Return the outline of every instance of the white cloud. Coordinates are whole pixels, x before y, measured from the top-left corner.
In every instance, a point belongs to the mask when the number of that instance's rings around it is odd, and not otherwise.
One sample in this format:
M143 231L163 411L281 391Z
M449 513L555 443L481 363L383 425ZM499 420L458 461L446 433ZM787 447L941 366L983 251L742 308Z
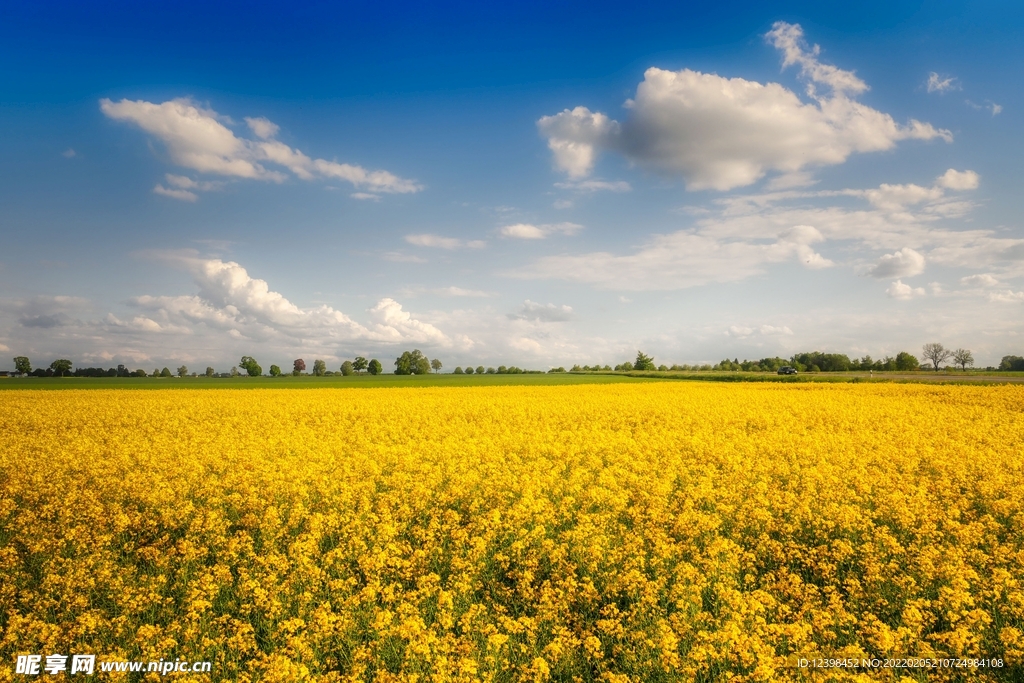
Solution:
M908 300L916 297L925 296L926 293L924 288L913 288L912 286L905 284L900 280L896 280L888 287L886 291L889 297L902 300Z
M1003 109L1003 106L995 103L990 100L985 100L985 104L978 104L968 99L964 102L972 108L976 110L980 110L984 109L990 111L993 117L1001 113Z
M210 191L219 190L223 188L223 183L216 181L198 181L188 177L167 173L165 177L168 184L178 188L187 190Z
M911 248L907 247L893 253L883 255L873 267L869 269L868 274L876 278L909 277L922 273L925 268L925 257Z
M371 193L359 192L350 194L350 197L359 200L366 200L379 201L381 196Z
M794 334L788 326L783 326L761 325L758 329L761 334L769 336L778 335L790 336Z
M544 239L554 234L574 235L584 227L576 223L566 222L561 223L536 225L521 223L505 226L499 229L499 234L503 237L521 239Z
M76 152L73 148L69 148L61 154L66 158L73 158L77 156Z
M192 202L196 202L198 197L195 193L188 190L165 188L162 184L157 184L153 189L153 193L183 201Z
M743 325L733 325L729 327L725 334L734 338L743 339L759 334L763 336L790 336L794 334L788 326L776 326L764 324L756 327L752 327Z
M1024 291L1020 292L1015 292L1008 289L989 293L989 300L994 302L1005 303L1019 303L1024 302Z
M767 264L796 260L811 269L830 267L833 263L814 251L810 245L823 239L819 231L810 225L798 225L778 232L773 243L722 239L698 232L682 231L666 235L657 235L633 254L620 256L605 252L595 252L577 256L565 255L543 257L529 267L509 273L512 277L567 280L589 283L599 288L638 291L679 289L711 283L737 281L763 272Z
M794 92L777 83L763 84L739 78L730 79L685 69L678 71L649 68L633 99L625 103L630 115L622 124L582 106L540 119L537 126L553 152L555 165L576 180L589 174L600 150L619 152L635 164L684 177L688 188L726 190L754 183L769 172L795 174L806 167L841 164L853 153L890 150L900 139L952 139L951 133L913 119L904 127L891 117L850 98L868 87L852 73L818 62L819 48L803 48L801 27L778 22L766 37L784 54L783 66L800 65L801 76L812 81L807 90L812 102L803 102ZM821 95L815 91L814 84L826 86L829 92Z
M554 304L541 304L527 300L515 312L508 315L509 319L544 323L557 322L564 322L572 319L573 309L566 305L558 306Z
M237 339L264 342L276 340L282 343L329 348L337 344L357 342L396 343L402 342L447 345L451 343L447 335L430 323L415 318L393 299L384 298L368 311L372 324L364 325L328 305L300 307L272 289L266 281L251 277L245 268L235 262L200 258L179 252L158 254L159 258L190 271L199 290L197 294L170 296L138 296L130 300L130 305L146 313L127 322L110 315L107 320L110 326L138 332L173 332L190 335L199 326Z
M270 139L276 136L281 128L264 117L246 117L244 119L252 132L258 137L262 139Z
M420 184L385 171L370 171L360 166L319 159L314 159L273 138L280 128L265 118L245 118L256 139L239 138L226 124L226 120L215 112L201 107L186 97L157 104L143 101L101 99L100 110L111 119L133 123L162 141L172 162L179 166L200 172L232 177L282 182L287 176L279 171L268 169L264 164L283 166L300 179L335 178L347 181L359 188L385 193L408 193L422 190Z
M993 275L986 273L962 277L960 283L968 286L979 287L994 287L1000 283Z
M961 87L956 78L951 76L943 78L936 72L930 72L926 83L927 93L937 92L941 94L953 90L960 90Z
M941 187L952 190L971 190L976 189L979 185L980 177L976 172L969 170L961 172L954 169L950 168L943 175L936 179L936 184Z
M553 208L560 210L572 208L574 204L572 200L561 199L557 200L553 204Z
M412 235L406 235L404 239L408 243L418 246L451 250L467 248L472 249L479 249L486 246L486 242L479 240L465 240L431 234L416 234Z
M494 296L494 293L480 290L474 290L466 289L454 286L447 287L433 290L434 293L444 296L479 298L485 298Z
M585 192L607 191L619 193L632 191L631 185L625 181L608 181L597 179L588 179L584 180L573 180L555 183L556 188Z

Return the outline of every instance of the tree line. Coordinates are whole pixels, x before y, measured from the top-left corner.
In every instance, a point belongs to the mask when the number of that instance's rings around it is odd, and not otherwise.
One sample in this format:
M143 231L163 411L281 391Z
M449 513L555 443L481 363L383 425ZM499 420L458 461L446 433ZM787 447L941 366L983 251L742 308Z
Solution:
M570 372L685 371L775 372L784 367L791 367L800 372L890 371L911 372L922 369L922 363L928 363L935 372L949 362L964 371L975 366L972 351L962 348L948 349L939 343L924 344L920 357L904 351L877 360L868 355L851 359L847 354L815 352L796 353L788 359L776 356L753 360L725 359L715 364L656 365L652 357L639 350L635 360L614 365L572 365ZM185 364L173 372L167 367L149 372L142 369L130 370L123 364L113 368L90 367L74 368L71 360L58 358L45 367L33 368L28 356L14 357L15 375L39 377L203 377L218 378L247 376L254 377L264 376L263 369L254 357L246 355L228 372L217 373L213 367L207 367L203 373L191 372ZM319 377L335 375L382 374L384 370L380 360L358 356L353 359L343 361L337 371L328 370L325 360L316 359L309 373L304 359L295 359L290 374L294 376L310 375ZM402 352L394 361L394 375L416 375L440 372L444 364L438 359L429 359L418 349ZM455 367L452 374L531 374L543 371L522 369L516 366L485 367L481 366ZM1008 355L1002 358L998 367L988 367L987 370L1024 371L1024 356ZM285 376L280 366L273 364L269 368L269 377ZM548 373L566 372L565 367L554 367Z

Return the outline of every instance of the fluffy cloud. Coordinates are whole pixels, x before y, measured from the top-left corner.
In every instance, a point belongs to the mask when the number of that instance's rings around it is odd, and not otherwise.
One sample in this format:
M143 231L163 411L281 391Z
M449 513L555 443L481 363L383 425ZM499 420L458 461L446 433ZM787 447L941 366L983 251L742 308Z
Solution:
M802 77L808 80L809 102L804 102L794 92L777 83L763 84L739 78L730 79L685 69L678 71L649 68L633 99L625 102L630 116L621 123L581 106L539 119L538 127L553 153L555 166L576 180L590 174L599 150L617 151L636 164L662 172L683 176L689 189L728 189L752 184L771 171L794 175L805 167L840 164L855 152L887 151L902 139L953 139L949 132L915 120L900 126L888 115L851 99L868 88L855 74L818 61L819 47L805 48L800 26L778 22L765 37L783 53L783 66L799 65ZM824 86L828 92L819 95L814 86Z
M924 288L913 288L912 286L905 284L900 280L895 280L886 290L887 295L892 298L902 300L908 300L916 297L925 296L926 293Z
M936 185L948 189L958 191L976 189L979 185L980 177L976 172L969 170L961 172L951 168L946 171L943 175L936 179Z
M922 273L925 268L925 256L908 247L891 254L885 254L879 260L867 273L871 276L876 278L909 277Z
M111 325L150 332L163 331L189 332L199 325L238 338L264 341L279 340L321 347L358 341L390 344L404 342L446 346L452 343L446 334L431 324L415 318L392 298L382 299L368 311L371 323L364 325L328 305L303 308L290 301L280 293L272 290L265 280L251 277L241 264L175 253L159 255L162 259L189 270L199 290L197 294L172 296L138 296L129 301L131 305L145 313L144 317L125 322L110 317Z
M608 181L597 179L587 179L583 180L572 180L564 182L555 183L555 186L561 189L571 190L581 192L588 192L607 191L619 193L624 192L628 192L632 190L631 185L625 181Z
M554 224L544 224L538 225L521 223L505 226L499 229L499 233L502 237L528 240L544 239L554 234L574 235L584 227L576 223L566 222Z
M105 98L100 101L101 111L111 119L133 123L163 142L172 161L179 166L200 172L231 177L281 182L287 178L286 174L266 167L267 163L283 167L301 179L332 178L349 182L358 188L383 193L407 193L420 191L423 187L414 181L401 178L387 171L370 171L360 166L313 158L274 139L280 128L265 118L246 118L246 123L256 139L239 138L228 126L228 120L186 98L181 98L160 103L122 99L119 103ZM195 201L195 193L189 191L203 187L170 189L159 186L153 190L159 194L189 201Z
M571 307L566 305L559 306L550 303L545 305L527 300L515 312L508 315L509 319L544 323L559 322L564 322L572 319L573 311Z
M960 280L961 284L976 287L994 287L1000 283L993 275L986 273L962 277Z
M418 246L451 250L467 248L472 249L479 249L486 246L486 242L479 240L465 240L431 234L416 234L404 236L405 242Z
M744 339L759 334L765 336L792 336L794 332L787 326L776 326L764 324L757 327L741 326L736 325L730 326L726 332L726 335L740 339Z

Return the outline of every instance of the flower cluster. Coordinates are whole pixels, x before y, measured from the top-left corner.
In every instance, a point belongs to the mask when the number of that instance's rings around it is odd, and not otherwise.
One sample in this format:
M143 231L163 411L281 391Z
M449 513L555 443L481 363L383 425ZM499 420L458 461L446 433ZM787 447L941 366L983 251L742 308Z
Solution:
M1010 669L970 672L974 680L1006 680L1024 653L1024 387L896 385L743 385L661 383L542 387L93 391L8 391L0 419L0 655L72 651L130 660L209 660L213 671L189 679L249 681L735 681L858 680L856 671L797 670L796 658L931 657L1003 658ZM871 680L924 680L896 670L871 672ZM12 670L0 665L0 680L11 680Z

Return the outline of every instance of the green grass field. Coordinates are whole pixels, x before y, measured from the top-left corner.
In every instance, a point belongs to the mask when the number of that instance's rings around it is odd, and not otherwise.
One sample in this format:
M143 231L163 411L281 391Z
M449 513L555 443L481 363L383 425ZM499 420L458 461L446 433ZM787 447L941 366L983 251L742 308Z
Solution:
M538 386L663 381L772 382L900 382L983 383L1024 382L1024 373L1012 372L989 373L929 372L903 373L821 373L781 376L774 373L714 372L648 372L608 373L509 374L459 375L450 374L406 375L389 374L316 377L306 376L211 378L202 377L170 378L0 378L0 390L25 389L58 390L63 389L210 389L267 388L362 388L462 386Z

